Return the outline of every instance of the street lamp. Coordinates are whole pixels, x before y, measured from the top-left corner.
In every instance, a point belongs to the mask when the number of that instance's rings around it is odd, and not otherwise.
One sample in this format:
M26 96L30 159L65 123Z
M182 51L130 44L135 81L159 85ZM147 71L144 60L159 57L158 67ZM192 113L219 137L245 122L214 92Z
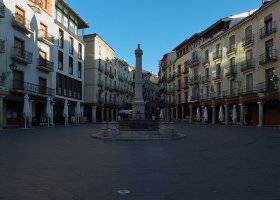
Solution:
M277 75L275 70L273 70L273 74L271 79L269 80L273 81L274 85L274 88L277 89L277 85L279 81L279 79L278 75Z

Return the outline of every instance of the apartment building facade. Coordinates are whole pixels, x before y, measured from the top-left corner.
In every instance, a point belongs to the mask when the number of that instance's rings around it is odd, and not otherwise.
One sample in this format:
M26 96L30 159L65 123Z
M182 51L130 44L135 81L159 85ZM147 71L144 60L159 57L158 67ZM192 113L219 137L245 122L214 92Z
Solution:
M196 35L197 47L192 44L193 36L182 43L186 45L190 44L193 50L188 51L189 57L193 57L193 52L198 50L198 63L193 66L187 55L179 56L183 54L184 45L180 45L174 49L177 53L176 70L180 72L180 65L186 61L189 67L188 94L188 101L185 94L184 105L177 103L174 107L176 115L174 115L174 119L182 119L195 120L198 107L202 115L202 110L207 109L209 118L208 123L217 123L220 121L225 124L236 123L232 120L233 108L235 108L237 113L237 123L241 124L249 124L261 126L266 125L280 125L279 106L278 78L279 70L278 52L279 44L279 33L277 29L277 23L280 19L277 11L280 5L279 0L264 3L259 9L222 19L218 21L207 29ZM219 113L221 106L224 114L224 120L219 120ZM179 86L177 93L177 102L182 92ZM182 110L180 114L180 107Z
M83 52L84 45L82 41L78 36L78 29L89 27L80 16L67 4L62 0L48 0L44 1L36 0L25 0L21 1L9 0L4 0L1 4L2 17L0 21L1 30L0 31L1 48L2 50L0 55L1 63L1 73L2 87L5 92L2 96L3 103L0 100L0 107L3 107L1 116L3 116L2 123L2 127L17 126L23 125L23 98L25 94L29 94L31 115L29 118L29 126L42 124L46 123L46 105L47 97L51 97L52 101L52 111L51 123L57 123L62 122L62 103L64 99L68 99L70 104L70 116L73 114L71 105L83 100L83 93L78 94L78 91L82 91L83 79L83 62L82 52L78 53L80 48ZM72 37L73 51L71 54L68 48L64 50ZM74 72L69 74L68 68L71 58L72 57ZM60 84L60 74L64 74L64 84ZM69 95L70 91L76 92L76 95ZM62 96L62 89L66 90ZM66 45L62 48L61 43ZM65 66L63 70L61 66Z
M85 55L85 63L86 61L85 70L85 113L90 122L116 121L118 117L118 112L123 109L127 109L131 107L132 95L132 88L133 74L129 67L128 63L124 60L115 57L115 51L102 37L95 33L93 34L85 35L84 40L86 44Z

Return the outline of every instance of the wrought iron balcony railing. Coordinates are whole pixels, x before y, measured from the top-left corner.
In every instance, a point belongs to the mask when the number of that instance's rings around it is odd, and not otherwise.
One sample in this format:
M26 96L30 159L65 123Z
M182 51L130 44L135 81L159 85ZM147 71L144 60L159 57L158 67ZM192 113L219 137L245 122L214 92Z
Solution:
M252 58L251 60L247 60L241 63L241 72L244 72L255 68L255 62Z
M12 59L21 63L28 64L32 64L33 60L32 62L33 57L33 53L27 51L21 48L17 47L12 47L12 52L11 57Z
M45 59L41 58L38 59L38 64L37 68L40 70L47 72L53 72L54 70L54 63Z
M213 53L213 61L215 61L219 59L222 59L222 50L219 50Z
M228 67L226 72L225 75L227 77L235 77L237 73L236 66L237 65L232 65Z
M278 60L277 51L276 49L271 49L273 50L269 50L265 53L260 55L259 59L259 63L260 65L264 65L268 63L273 62Z
M237 50L236 45L237 44L231 44L228 48L226 54L229 55L236 53L236 48Z
M15 13L14 15L13 13L12 26L18 30L24 32L22 33L28 34L32 33L31 27L30 25L30 21L28 20L23 16L18 13Z
M54 36L53 36L45 31L44 30L40 30L38 34L38 40L39 40L47 44L48 45L54 45ZM70 54L71 52L72 51L73 51L73 47L72 49L70 47Z
M273 32L274 34L277 30L276 22L274 22L276 21L272 22L271 26L266 26L260 29L260 39L262 39L272 34Z
M21 91L25 93L30 93L34 94L50 96L54 96L54 92L55 90L51 88L49 88L45 86L34 84L32 83L19 80L13 80L12 82L12 86L13 90Z
M242 47L245 47L249 45L254 43L254 36L252 35L244 38L242 43Z

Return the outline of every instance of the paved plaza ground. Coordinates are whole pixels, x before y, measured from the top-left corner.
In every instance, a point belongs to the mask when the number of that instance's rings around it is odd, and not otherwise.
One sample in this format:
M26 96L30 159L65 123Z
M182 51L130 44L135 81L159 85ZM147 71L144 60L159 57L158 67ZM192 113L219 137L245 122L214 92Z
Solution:
M91 138L90 135L101 128L102 124L45 128L6 130L0 132L0 200L136 200L270 200L280 200L280 128L261 128L252 127L176 124L177 129L188 136L180 140L160 141L104 141ZM129 194L119 194L117 191L123 189L131 190Z

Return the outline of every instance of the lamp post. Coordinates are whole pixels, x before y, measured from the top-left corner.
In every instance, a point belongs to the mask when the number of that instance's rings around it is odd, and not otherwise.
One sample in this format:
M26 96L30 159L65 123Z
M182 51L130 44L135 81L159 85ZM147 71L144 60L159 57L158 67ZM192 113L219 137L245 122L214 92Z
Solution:
M273 70L273 74L271 79L269 80L273 81L275 90L276 90L278 85L279 79L278 75L277 75L275 70Z

